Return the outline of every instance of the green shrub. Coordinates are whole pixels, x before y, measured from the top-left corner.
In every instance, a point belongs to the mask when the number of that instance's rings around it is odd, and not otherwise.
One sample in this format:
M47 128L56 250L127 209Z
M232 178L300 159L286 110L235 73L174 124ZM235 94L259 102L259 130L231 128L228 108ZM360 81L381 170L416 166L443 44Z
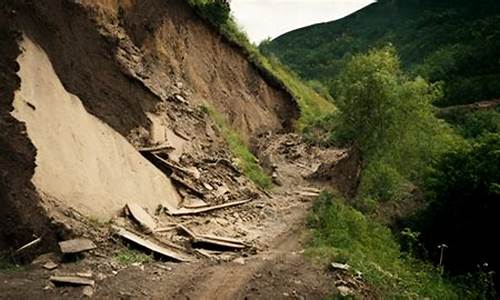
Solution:
M364 279L368 284L374 287L380 299L421 299L427 297L431 299L459 299L466 289L456 286L441 276L439 270L431 265L418 260L402 252L396 239L388 228L372 220L353 208L343 205L340 201L330 194L322 193L315 204L308 220L312 235L307 254L317 260L324 263L335 261L349 264L357 271L361 272Z
M238 160L239 165L243 171L244 174L257 185L262 188L266 189L272 186L272 179L267 175L259 164L257 159L250 151L243 140L227 123L223 116L212 107L204 105L201 110L207 112L214 121L228 144L229 148L233 154Z
M339 111L334 130L333 139L342 145L351 145L360 149L363 160L363 170L361 178L361 196L368 196L375 200L389 200L402 191L409 181L420 181L432 161L447 149L457 142L457 138L444 122L435 117L435 109L431 104L441 96L439 87L428 83L421 78L409 79L402 71L394 48L389 46L360 55L356 55L348 62L337 83L337 96L336 103Z
M198 13L202 15L206 19L216 26L223 26L227 22L230 17L230 7L228 2L224 0L189 0L190 5L196 9Z
M8 256L1 253L0 254L0 273L8 273L17 272L23 269L22 268L22 267L14 263Z

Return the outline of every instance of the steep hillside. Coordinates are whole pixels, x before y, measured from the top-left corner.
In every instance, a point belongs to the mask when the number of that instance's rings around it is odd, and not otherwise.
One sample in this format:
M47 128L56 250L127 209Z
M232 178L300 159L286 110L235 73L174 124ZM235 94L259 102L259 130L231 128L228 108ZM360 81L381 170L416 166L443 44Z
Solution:
M445 97L439 104L445 106L498 98L500 91L500 7L499 1L489 0L474 1L452 0L429 1L425 0L381 0L343 19L328 23L315 25L290 32L262 46L265 51L271 52L306 80L318 80L327 85L335 96L333 83L345 62L351 55L364 52L371 48L383 46L392 43L397 49L406 70L420 75L433 82L440 81L444 82Z
M263 78L241 50L230 43L196 14L184 0L162 1L79 1L52 0L48 1L7 1L0 6L1 87L0 130L0 206L0 250L15 249L38 237L43 237L41 246L37 246L35 253L54 247L55 240L69 237L78 231L67 218L77 216L104 221L118 214L129 201L135 201L152 212L161 207L172 213L180 209L186 196L184 183L150 162L136 150L146 147L168 147L170 167L182 164L187 168L176 167L188 174L198 174L195 165L208 157L227 157L229 150L220 133L205 112L207 106L212 107L222 115L230 126L239 132L242 140L247 142L263 133L288 132L298 116L298 109L294 99L286 90Z

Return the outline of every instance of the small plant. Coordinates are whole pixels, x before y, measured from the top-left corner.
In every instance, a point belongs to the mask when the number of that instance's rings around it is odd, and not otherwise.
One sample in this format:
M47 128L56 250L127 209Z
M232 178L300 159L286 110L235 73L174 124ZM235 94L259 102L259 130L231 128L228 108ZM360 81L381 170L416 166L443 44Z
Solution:
M22 267L14 263L10 258L5 255L0 253L0 273L8 273L17 272L23 269L22 268Z
M238 159L239 165L243 171L244 174L257 185L262 188L266 189L272 186L272 179L267 175L259 164L256 157L252 154L237 132L230 128L223 116L213 108L205 104L202 109L203 111L207 111L209 115L214 121L228 144L229 147L234 156Z
M152 256L149 256L136 250L131 249L127 248L123 248L116 252L114 256L114 259L118 262L125 265L130 265L136 263L144 264L145 263L149 263L153 261L153 260Z

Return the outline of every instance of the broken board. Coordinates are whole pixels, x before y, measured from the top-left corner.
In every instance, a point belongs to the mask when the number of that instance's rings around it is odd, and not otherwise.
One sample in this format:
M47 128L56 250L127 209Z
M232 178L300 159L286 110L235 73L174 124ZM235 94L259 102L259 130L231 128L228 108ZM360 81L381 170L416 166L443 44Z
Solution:
M127 203L127 208L131 215L134 220L144 229L146 233L153 233L156 227L156 223L154 219L141 207L135 203Z
M93 286L95 285L95 281L87 278L83 278L78 276L51 276L49 280L53 282L58 284L75 285L84 285Z
M191 261L191 259L181 254L168 249L139 236L121 227L113 226L113 228L116 232L116 234L124 239L147 249L157 254L167 257L176 261L184 262Z
M97 248L95 244L90 240L86 239L72 239L74 240L70 240L59 242L59 246L63 254L74 254L90 250Z
M226 203L219 205L206 207L202 208L192 209L182 208L178 210L173 212L169 212L170 215L174 216L189 215L198 214L215 210L244 204L248 203L252 201L252 198L247 200L238 201Z

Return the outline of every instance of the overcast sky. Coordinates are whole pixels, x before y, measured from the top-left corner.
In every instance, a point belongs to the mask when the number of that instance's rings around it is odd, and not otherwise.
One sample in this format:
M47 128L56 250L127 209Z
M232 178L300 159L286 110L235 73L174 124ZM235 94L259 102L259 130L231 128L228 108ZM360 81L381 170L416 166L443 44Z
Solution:
M249 37L252 41L257 43L268 37L274 38L289 31L309 25L339 19L373 2L373 0L232 0L231 5L233 13L239 23L247 33Z

